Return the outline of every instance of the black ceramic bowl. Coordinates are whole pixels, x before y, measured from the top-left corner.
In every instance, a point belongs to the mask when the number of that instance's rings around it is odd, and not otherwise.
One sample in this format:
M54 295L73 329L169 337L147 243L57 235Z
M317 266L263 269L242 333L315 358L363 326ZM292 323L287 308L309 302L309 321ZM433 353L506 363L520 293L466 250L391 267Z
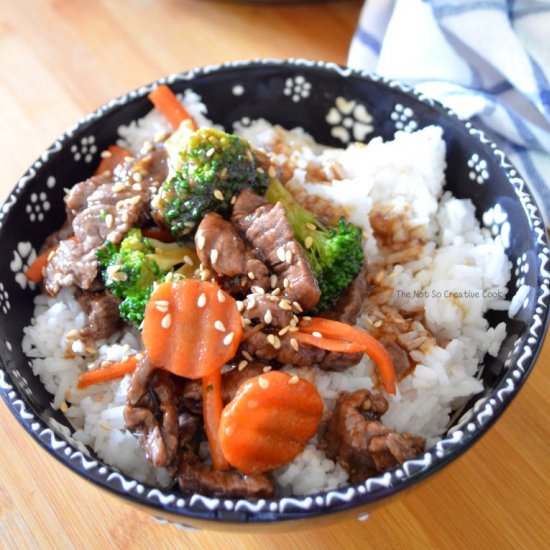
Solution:
M503 412L527 378L542 344L548 318L549 286L549 252L546 234L538 209L524 181L501 152L481 131L462 121L443 107L399 84L331 64L317 62L264 60L209 67L167 77L158 82L167 83L178 93L190 89L199 94L206 105L209 119L231 130L233 121L262 117L288 128L301 126L323 144L339 146L351 139L367 140L376 135L391 138L396 130L411 130L433 124L442 126L447 147L447 187L458 197L472 199L478 218L502 239L513 267L508 298L523 284L531 289L515 319L496 314L490 322L506 321L508 334L497 358L488 359L483 370L484 391L473 399L447 436L422 456L378 477L359 484L306 497L254 501L213 498L161 490L137 482L101 462L91 451L73 439L65 416L51 407L51 397L34 375L21 349L22 328L30 322L36 290L28 285L22 272L45 237L60 225L64 216L63 189L90 176L98 162L100 152L116 140L118 127L146 114L152 108L146 96L156 83L141 88L108 103L63 134L26 172L4 204L0 214L0 257L5 259L0 266L0 389L7 406L29 434L69 469L125 500L145 507L155 516L187 525L227 529L275 526L280 529L282 523L315 518L325 521L347 512L361 517L374 505L428 477L467 450ZM362 105L372 115L371 128L365 124Z

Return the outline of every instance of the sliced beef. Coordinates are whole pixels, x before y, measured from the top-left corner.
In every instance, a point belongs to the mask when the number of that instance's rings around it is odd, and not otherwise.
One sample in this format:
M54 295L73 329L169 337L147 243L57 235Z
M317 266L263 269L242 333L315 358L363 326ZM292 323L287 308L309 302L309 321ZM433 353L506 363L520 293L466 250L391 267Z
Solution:
M192 493L197 493L212 496L231 498L249 498L253 499L266 498L271 498L275 496L274 484L268 476L262 474L250 475L244 475L235 470L225 471L218 471L200 461L192 452L181 453L179 465L178 480L181 490Z
M93 340L97 340L109 337L120 327L121 321L119 314L119 299L107 293L102 292L98 293L82 292L78 298L79 304L88 317L88 323L80 332L82 337Z
M319 302L320 292L317 282L302 248L296 240L282 204L276 204L275 206L269 205L261 206L255 210L253 218L245 233L246 238L258 252L259 255L277 276L282 290L281 295L292 302L297 301L305 311L312 308Z
M326 310L320 313L320 316L330 319L336 320L351 325L355 325L363 306L363 302L368 294L367 271L365 263L364 266L348 288L341 294L331 310Z
M199 259L204 267L214 272L220 277L232 279L237 278L237 292L245 292L252 286L258 286L265 289L269 289L270 283L268 268L257 256L255 252L246 244L233 224L229 221L223 219L219 214L211 212L206 215L199 224L195 237L195 242ZM231 286L235 282L230 281Z
M276 361L282 364L292 364L298 366L309 366L320 363L324 357L326 353L325 351L314 347L301 345L297 347L293 347L291 339L291 333L281 336L271 335L277 337L271 342L268 334L261 331L245 331L245 340L243 344L243 349L251 355L261 361Z
M177 382L171 374L161 370L155 369L145 355L140 361L132 377L128 391L124 415L126 426L139 441L145 452L147 458L154 466L170 468L174 466L180 446L180 414L178 403L180 392Z
M383 344L391 358L397 381L401 380L409 374L414 369L414 365L407 351L405 350L394 341L391 336L383 336L379 341Z
M406 433L400 434L383 425L380 418L387 411L388 403L382 395L373 394L367 390L359 390L352 393L342 392L327 423L319 446L331 460L336 460L348 472L351 482L356 483L390 469L407 460L415 458L425 450L425 439Z
M232 222L243 235L244 235L254 219L255 212L259 207L269 205L268 201L263 197L257 194L246 187L238 196L232 210L231 219Z
M224 404L229 403L234 397L240 385L247 380L262 373L266 365L259 363L250 363L243 370L239 370L236 366L231 370L223 374L222 379L222 397ZM187 380L184 385L181 396L182 402L186 409L196 414L202 414L202 385L200 381L194 380Z
M269 327L278 328L282 328L288 326L295 315L290 307L286 309L281 307L281 298L270 294L255 294L249 296L243 301L244 305L242 313L243 318L254 322L259 321Z
M118 244L132 227L141 225L149 216L149 206L151 195L167 174L165 150L155 149L144 157L130 162L114 174L108 172L88 179L74 186L66 197L66 206L68 218L72 220L73 238L61 241L55 253L46 267L44 285L49 294L56 295L62 287L71 286L87 289L91 287L97 275L97 264L96 251L106 240Z

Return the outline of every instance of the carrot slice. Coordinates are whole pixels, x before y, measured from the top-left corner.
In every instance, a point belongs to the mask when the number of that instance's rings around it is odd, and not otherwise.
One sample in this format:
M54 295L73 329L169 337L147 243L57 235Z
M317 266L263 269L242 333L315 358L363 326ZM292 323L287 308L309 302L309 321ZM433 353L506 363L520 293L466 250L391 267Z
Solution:
M346 342L354 345L349 352L362 351L371 358L379 370L384 388L388 393L395 394L396 390L396 376L391 358L385 347L377 340L366 332L350 325L336 321L318 317L314 317L307 320L301 320L299 327L300 331L293 334L295 338L298 332L312 334L312 338L307 343L302 336L297 336L298 340L313 346L334 351L346 351L333 349L324 346L327 340ZM313 336L313 333L319 333L321 337Z
M240 386L234 399L224 408L221 418L219 433L220 445L227 462L245 474L256 474L272 470L288 462L301 452L308 441L317 431L323 411L323 402L316 388L311 383L278 371L272 371L249 379Z
M36 259L30 264L25 273L25 276L28 281L35 283L39 283L43 280L44 276L44 270L48 263L51 254L55 253L57 246L46 250L36 257Z
M77 388L84 388L95 384L113 380L122 377L127 374L132 373L136 368L139 359L137 355L133 355L124 360L119 362L115 362L105 367L103 367L80 374L77 384Z
M175 130L177 130L182 122L185 120L189 120L193 130L196 130L198 127L191 115L188 112L181 104L175 95L167 85L158 85L148 96L150 100L158 111L160 111L168 120Z
M107 171L111 171L117 166L123 162L125 158L131 156L131 152L124 148L115 144L111 144L107 149L108 155L102 158L102 159L95 171L95 175L101 174Z
M203 416L206 433L214 466L218 470L227 470L230 466L226 460L221 449L218 435L222 411L224 407L221 388L222 384L222 379L221 370L217 369L202 379L203 395Z
M360 344L352 342L321 337L309 333L297 331L299 332L291 333L291 337L296 339L298 342L329 351L348 353L353 353L363 351L364 347Z
M216 283L204 282L193 279L181 279L170 282L161 283L152 294L145 310L142 332L142 338L152 364L178 375L192 379L202 378L220 368L236 354L242 335L241 318L234 298L225 292Z
M175 242L175 240L171 233L167 230L163 228L156 226L150 226L141 228L141 232L143 236L149 238L157 240L166 243L170 243Z

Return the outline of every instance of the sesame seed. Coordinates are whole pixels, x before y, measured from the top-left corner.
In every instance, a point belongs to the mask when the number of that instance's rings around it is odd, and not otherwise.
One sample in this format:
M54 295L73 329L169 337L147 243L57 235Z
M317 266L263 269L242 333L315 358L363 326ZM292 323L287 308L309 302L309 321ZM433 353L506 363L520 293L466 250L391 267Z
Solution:
M306 228L312 231L315 231L317 229L315 225L313 223L309 222L305 224Z
M214 193L215 198L221 201L225 200L224 199L222 192L218 189L215 189L213 195Z
M203 250L205 245L205 238L202 232L196 234L196 243L198 250Z
M243 360L239 362L238 366L238 370L240 371L244 370L247 366L248 365L248 361L247 360Z
M55 254L56 252L56 250L51 250L48 255L47 257L47 261L50 262Z
M299 381L299 377L297 375L293 375L288 381L288 384L293 385L298 383Z
M283 286L285 289L289 287L290 286L290 282L288 278L284 278L283 281Z
M63 413L67 412L69 408L66 402L64 401L62 401L60 405L60 409Z
M261 376L259 376L258 381L259 386L263 389L267 389L269 386L269 380L266 379Z
M373 323L373 325L375 328L379 328L383 324L381 320L377 320L377 321Z
M112 154L109 150L103 150L100 155L103 159L109 158L113 155Z
M215 150L213 147L209 149L206 152L206 156L209 157L213 156L215 152Z
M110 228L112 227L114 223L114 219L112 214L107 214L105 217L105 221L106 227Z
M277 256L280 261L283 262L285 261L285 252L284 247L279 247L277 250Z
M168 305L160 305L157 303L155 307L156 310L162 313L167 313L169 308L168 309Z
M263 288L258 286L254 286L250 289L256 294L261 295L265 295L265 292Z
M170 313L168 313L162 318L161 323L161 327L167 329L170 327L171 323L171 317Z
M271 334L268 334L266 338L269 344L271 344L274 348L275 344L275 335Z
M203 269L201 273L201 281L206 281L210 278L211 274L210 270L206 269Z
M254 296L253 296L249 298L246 308L248 310L250 310L255 307L256 303Z
M141 173L139 172L135 172L132 174L132 178L135 182L139 182L142 181L143 177Z
M313 336L317 338L322 338L323 336L320 332L316 331L314 331L310 334Z
M249 361L253 361L253 358L250 353L245 350L243 350L242 353L243 357Z
M289 250L287 250L285 254L285 260L287 264L291 264L292 262L293 256L291 251Z
M212 249L210 253L210 259L212 264L214 264L217 262L219 255L219 253L217 249Z
M217 298L220 303L224 303L226 300L226 298L224 293L220 288L217 293Z
M270 277L270 284L272 289L274 289L277 287L278 281L277 275L273 274Z
M223 342L224 345L230 345L232 342L234 338L234 332L230 332L224 337Z
M206 304L206 300L207 301L205 293L201 293L197 301L197 305L199 308L203 308Z
M304 316L301 318L305 321L310 321L312 320L311 316Z
M135 354L135 358L139 361L143 359L143 353L139 352Z
M270 366L266 366L263 368L263 372L266 373L267 373L272 370L272 367Z
M248 274L247 275L250 280L254 280L255 278L255 276L253 272L248 272Z
M297 301L293 301L292 304L295 310L300 313L303 312L303 309L301 305Z
M183 260L186 265L193 266L194 264L193 260L189 255L185 255L183 259Z
M165 282L172 282L173 278L173 272L170 272L166 274L165 278Z
M299 351L299 345L298 341L294 338L291 338L290 340L290 344L292 348L296 351Z
M135 196L125 200L131 205L135 205L137 204L141 201L141 197L138 195Z
M284 310L288 310L286 311L292 310L292 306L290 302L288 300L284 299L281 299L279 303L279 307Z
M311 236L307 236L304 241L304 245L306 249L310 249L313 244L313 239Z
M271 323L273 319L272 314L270 310L267 310L264 315L264 321L266 324L270 324Z
M237 196L236 195L232 197L230 203L231 201L232 206L233 205L235 204L237 200Z
M274 341L273 346L276 350L280 349L282 345L281 342L281 341L278 336L274 336Z
M242 312L244 309L244 304L243 302L238 300L239 301L236 301L237 310L240 312Z
M278 334L279 336L283 336L289 331L291 327L287 325L288 326L286 326L279 330Z
M221 332L225 332L226 329L225 326L222 321L218 320L217 319L214 323L214 328L219 331Z
M277 298L280 294L281 293L281 289L279 288L275 288L272 292L271 294L273 298Z
M290 326L289 324L288 332L295 332L299 331L299 328L296 326Z

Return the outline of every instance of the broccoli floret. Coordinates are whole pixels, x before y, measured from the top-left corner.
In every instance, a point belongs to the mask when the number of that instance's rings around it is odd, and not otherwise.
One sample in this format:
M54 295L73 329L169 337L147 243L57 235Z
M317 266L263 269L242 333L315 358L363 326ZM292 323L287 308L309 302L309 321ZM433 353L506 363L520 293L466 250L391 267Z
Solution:
M257 165L257 160L249 142L235 135L210 128L198 130L189 136L184 150L180 152L181 165L176 174L159 187L159 191L153 201L157 217L171 232L175 238L180 239L192 232L207 212L214 211L226 217L231 213L231 201L244 187L249 187L261 195L265 192L267 185L267 176Z
M193 247L182 247L175 243L164 243L154 239L150 239L143 236L140 229L131 229L119 245L108 242L97 251L98 262L105 287L114 295L123 299L118 309L121 317L125 320L139 326L143 319L145 307L154 288L155 283L163 280L169 272L181 266L176 272L182 276L189 276L199 264Z
M342 217L334 227L327 227L320 222L316 215L299 204L289 191L276 179L272 179L269 184L266 196L270 203L274 204L280 202L284 207L296 239L302 246L321 290L321 298L315 309L320 310L331 308L342 292L350 285L361 269L364 261L364 256L362 246L362 232L360 228L348 222Z

